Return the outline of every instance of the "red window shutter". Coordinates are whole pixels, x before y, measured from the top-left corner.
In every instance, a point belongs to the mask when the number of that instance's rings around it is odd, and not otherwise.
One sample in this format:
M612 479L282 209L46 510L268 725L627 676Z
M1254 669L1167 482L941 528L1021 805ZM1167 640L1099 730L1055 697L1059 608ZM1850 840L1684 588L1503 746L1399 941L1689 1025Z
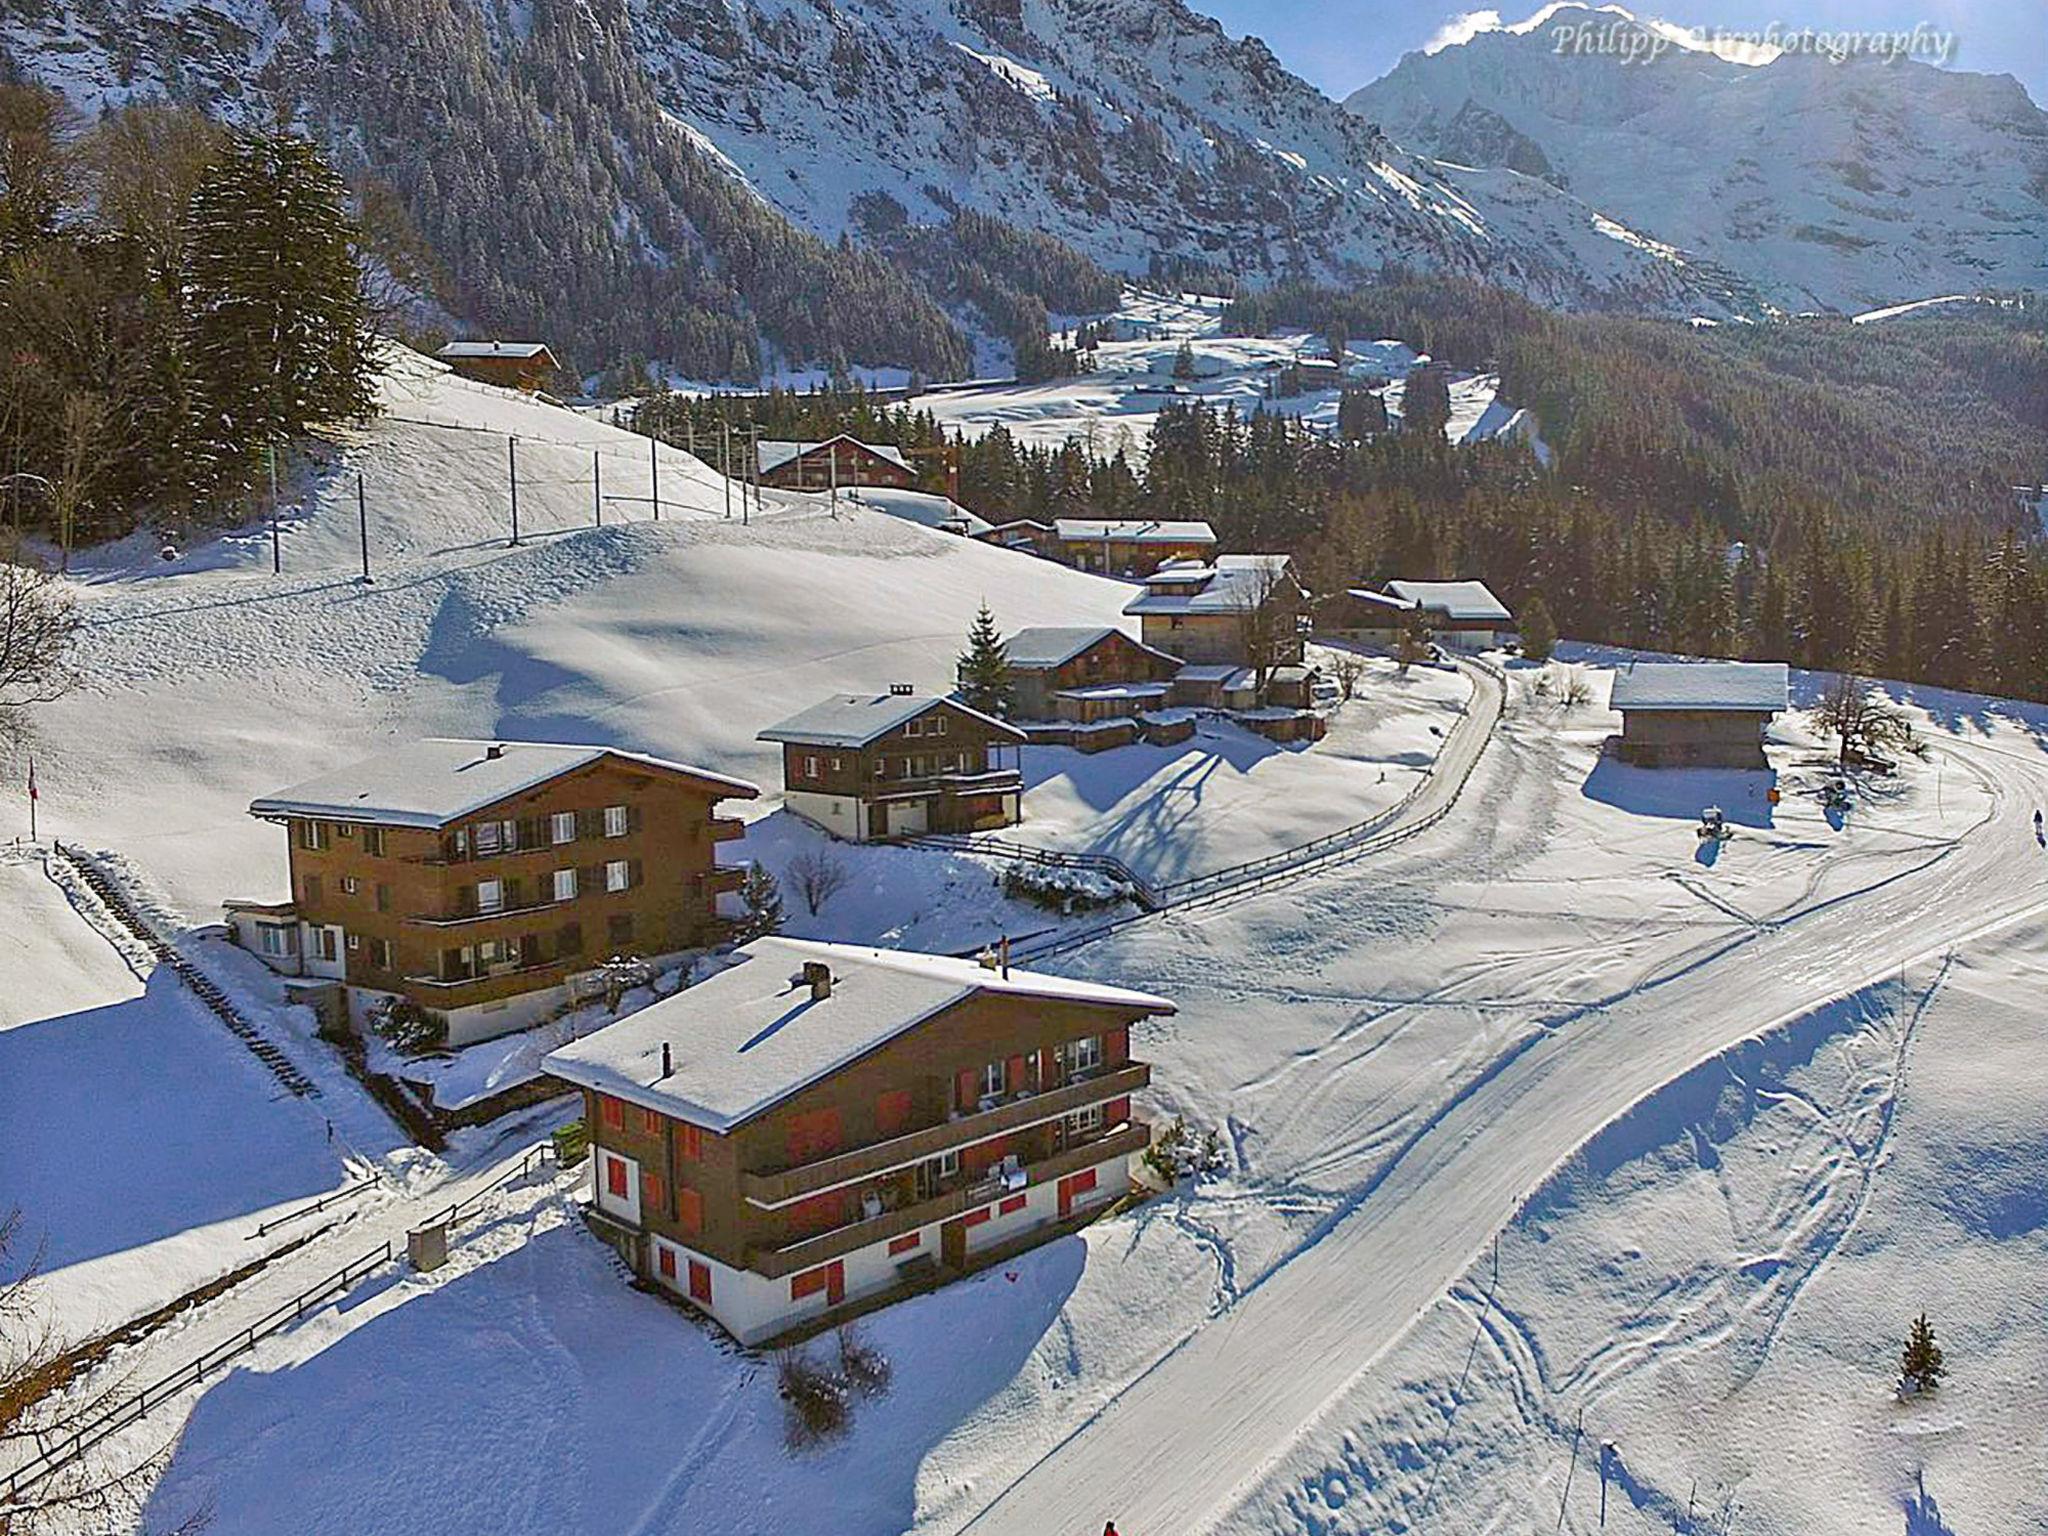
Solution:
M888 1253L891 1257L920 1248L922 1242L921 1233L913 1232L890 1240L888 1247Z
M676 1191L677 1221L683 1230L693 1234L702 1231L702 1197L698 1190L680 1185Z
M1004 1199L999 1205L999 1214L1008 1215L1024 1208L1028 1202L1028 1197L1022 1193Z
M845 1294L844 1277L844 1260L834 1260L827 1268L827 1294L828 1304L835 1306L842 1302Z
M685 1160L698 1161L702 1159L702 1132L700 1127L686 1122L678 1122L677 1154Z
M1130 1115L1130 1097L1124 1096L1109 1102L1105 1107L1105 1123L1111 1125L1119 1124L1128 1120Z
M676 1252L665 1245L656 1245L658 1272L663 1279L675 1281L677 1274Z
M712 1301L711 1274L708 1265L693 1258L688 1265L688 1289L690 1297L694 1300L708 1306Z
M982 1207L965 1215L962 1219L962 1227L973 1227L984 1223L990 1220L992 1215L991 1207Z
M599 1100L601 1121L607 1127L616 1129L623 1128L623 1102L609 1095L600 1095Z
M958 1074L956 1088L959 1107L964 1110L970 1110L977 1104L979 1097L980 1074L977 1068L964 1069Z
M832 1272L841 1266L836 1263L800 1273L791 1278L791 1300L800 1300L831 1288Z
M877 1126L882 1136L893 1136L902 1132L909 1122L912 1108L912 1091L907 1089L884 1091L877 1098Z
M1104 1036L1104 1056L1105 1064L1112 1067L1120 1067L1127 1064L1129 1059L1128 1034L1128 1027L1121 1027L1108 1031Z
M1058 1053L1054 1047L1045 1047L1039 1054L1041 1083L1052 1084L1058 1080Z
M664 1181L660 1175L649 1173L642 1176L642 1192L643 1217L658 1213L666 1217Z
M1006 1065L1005 1082L1007 1091L1016 1092L1026 1088L1026 1056L1016 1055L1009 1058Z
M1095 1189L1097 1182L1097 1170L1089 1169L1072 1176L1071 1187L1074 1194L1084 1193Z
M786 1123L786 1148L790 1162L799 1164L812 1161L837 1151L841 1143L841 1123L837 1108L828 1108L790 1116Z
M628 1199L628 1168L624 1161L615 1157L607 1157L606 1162L607 1189L611 1196L621 1199Z

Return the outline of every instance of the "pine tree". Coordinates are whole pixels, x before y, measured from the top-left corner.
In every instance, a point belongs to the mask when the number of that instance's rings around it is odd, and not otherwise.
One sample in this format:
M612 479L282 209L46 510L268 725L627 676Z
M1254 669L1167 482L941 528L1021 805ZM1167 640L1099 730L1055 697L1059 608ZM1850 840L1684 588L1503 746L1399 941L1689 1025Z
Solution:
M1902 1353L1902 1369L1900 1386L1902 1393L1917 1393L1936 1389L1944 1370L1944 1357L1926 1316L1923 1312L1911 1325L1908 1340Z
M968 632L968 643L958 662L959 698L969 707L997 718L1006 718L1013 704L1014 682L1005 646L992 613L984 600Z
M744 914L734 927L734 937L737 942L744 943L779 932L785 920L783 900L776 877L764 864L757 861L750 864L741 891Z
M1190 343L1183 341L1176 352L1172 366L1172 377L1181 380L1192 380L1197 376L1194 354Z
M229 490L265 447L274 447L316 423L360 418L370 413L374 344L357 256L357 230L346 210L346 187L309 141L282 131L237 137L195 190L187 218L189 358L200 409L198 453L216 491Z
M1540 662L1550 660L1558 638L1556 624L1541 595L1530 597L1523 606L1520 627L1523 654L1527 659Z

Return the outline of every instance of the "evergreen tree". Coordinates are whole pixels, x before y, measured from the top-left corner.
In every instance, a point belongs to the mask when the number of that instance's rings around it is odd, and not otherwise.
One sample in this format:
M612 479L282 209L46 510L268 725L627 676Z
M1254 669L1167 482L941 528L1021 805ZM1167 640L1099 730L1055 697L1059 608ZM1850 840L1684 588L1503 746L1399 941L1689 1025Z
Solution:
M1192 380L1197 376L1195 359L1190 342L1183 341L1175 353L1172 368L1172 376L1178 380Z
M1417 368L1408 376L1403 393L1403 431L1416 434L1424 441L1440 445L1450 414L1450 400L1446 370L1433 362Z
M785 920L783 900L776 877L763 863L751 862L740 893L745 913L734 927L735 942L744 943L779 932Z
M1931 1391L1937 1387L1945 1369L1943 1352L1938 1345L1926 1316L1923 1312L1911 1325L1908 1340L1902 1353L1901 1392L1908 1393Z
M959 698L969 707L999 719L1007 717L1014 701L1014 681L1006 650L992 612L984 600L968 632L968 643L958 662Z
M1378 395L1367 389L1346 387L1340 394L1337 423L1340 436L1353 441L1377 435L1387 430L1388 418L1384 403Z
M196 451L218 490L229 489L262 449L278 445L317 423L361 418L370 412L374 345L356 252L357 231L346 209L346 188L309 141L283 131L237 136L195 189L187 218L189 359L199 401Z
M1558 637L1555 622L1548 607L1539 594L1528 599L1522 610L1520 625L1523 656L1532 661L1548 661L1553 653Z

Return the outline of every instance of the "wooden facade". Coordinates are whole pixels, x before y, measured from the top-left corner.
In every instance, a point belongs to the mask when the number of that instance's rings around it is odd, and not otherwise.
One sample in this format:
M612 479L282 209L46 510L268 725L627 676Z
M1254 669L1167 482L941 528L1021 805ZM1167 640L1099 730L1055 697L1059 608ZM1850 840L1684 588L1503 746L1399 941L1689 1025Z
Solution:
M863 486L915 489L919 481L916 472L876 447L843 434L819 444L761 444L760 483L777 488L814 491ZM771 454L771 450L794 450Z
M1670 709L1622 709L1623 731L1613 742L1614 755L1622 761L1646 767L1705 767L1763 769L1768 767L1763 738L1773 717L1772 712L1725 709Z
M548 347L539 343L503 343L455 342L437 354L457 374L496 386L532 392L542 389L560 370L560 365Z
M782 740L785 804L833 835L851 841L867 841L934 832L963 832L1015 824L1021 817L1022 776L1014 754L1025 738L1020 731L967 710L947 698L931 697L913 715L868 740L851 745L827 735L812 740Z
M1050 667L1013 662L1014 714L1018 719L1084 722L1134 714L1148 702L1141 696L1117 696L1114 685L1169 684L1182 665L1179 659L1137 642L1121 630L1109 629L1083 649ZM1164 688L1151 703L1164 702Z

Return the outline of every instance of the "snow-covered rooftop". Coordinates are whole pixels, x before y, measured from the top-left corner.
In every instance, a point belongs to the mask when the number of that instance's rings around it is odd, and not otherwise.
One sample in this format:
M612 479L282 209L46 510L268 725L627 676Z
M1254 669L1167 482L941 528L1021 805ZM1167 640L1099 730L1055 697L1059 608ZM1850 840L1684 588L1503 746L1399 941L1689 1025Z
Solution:
M1147 543L1215 543L1216 537L1210 524L1204 521L1111 520L1061 518L1054 521L1055 532L1063 540L1084 540Z
M1635 661L1616 670L1609 705L1616 710L1654 710L1781 712L1788 708L1788 668L1783 662L1653 662Z
M436 355L443 359L496 358L524 359L536 357L550 352L545 343L535 342L509 342L493 340L459 340L448 342Z
M1346 593L1351 597L1376 605L1404 612L1415 610L1419 605L1412 601L1367 588L1349 588Z
M908 721L940 705L950 705L999 732L1022 740L1021 732L948 696L895 694L836 694L758 733L757 740L854 748L862 747Z
M382 753L317 776L250 803L250 814L261 817L294 816L438 828L602 758L688 776L734 797L754 798L760 792L755 784L685 764L605 746L428 738L397 745Z
M944 495L893 487L860 487L847 491L848 498L896 517L928 527L950 531L957 530L970 537L978 537L992 531L992 524Z
M1011 666L1018 669L1039 670L1055 668L1070 660L1115 631L1109 626L1079 627L1029 627L1018 631L1005 641L1005 652Z
M893 445L869 444L844 433L830 439L814 441L761 440L757 445L759 471L765 475L791 460L826 447L832 443L847 443L880 457L907 471L911 468L899 448Z
M1476 622L1492 621L1504 623L1512 621L1510 612L1483 582L1475 580L1447 581L1415 581L1397 580L1387 583L1388 592L1399 599L1429 611L1441 612L1451 621Z
M736 952L737 964L546 1056L543 1067L558 1078L661 1110L716 1131L729 1130L977 991L1158 1014L1176 1011L1171 1001L1144 992L1013 968L1006 975L968 959L773 937L753 941ZM801 973L805 962L825 963L833 976L830 995L816 1000ZM672 1073L661 1077L662 1046L670 1047Z
M1217 614L1234 612L1261 595L1262 586L1273 577L1291 575L1288 556L1276 554L1245 554L1217 556L1212 571L1198 590L1190 593L1160 591L1154 583L1124 606L1124 614ZM1199 577L1203 567L1188 570L1183 579ZM1166 577L1174 568L1167 565L1157 575Z

